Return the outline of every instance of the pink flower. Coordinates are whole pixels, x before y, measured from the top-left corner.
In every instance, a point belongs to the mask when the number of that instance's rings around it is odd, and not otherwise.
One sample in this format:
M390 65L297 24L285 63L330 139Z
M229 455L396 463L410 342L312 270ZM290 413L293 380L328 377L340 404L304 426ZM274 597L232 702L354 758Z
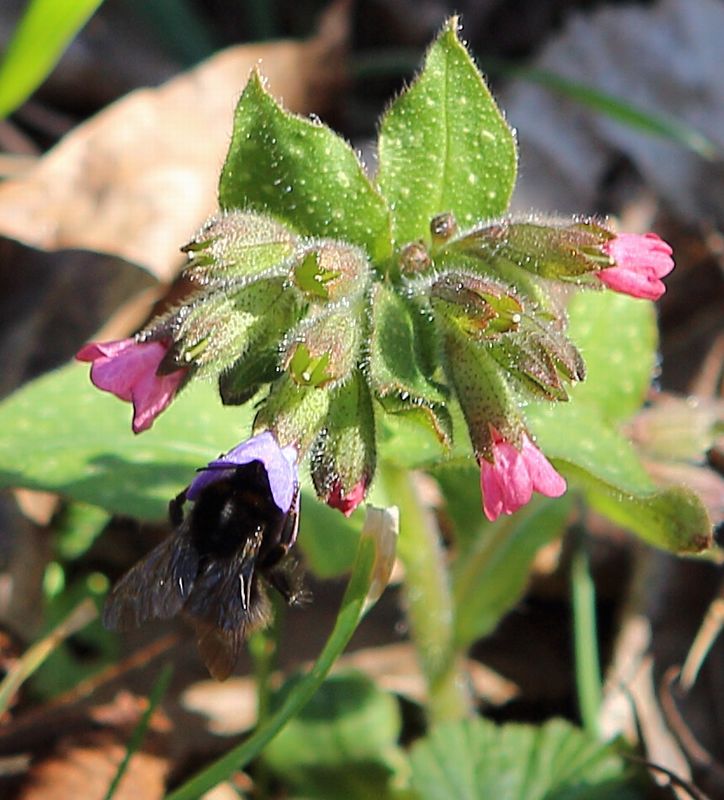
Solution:
M328 505L341 511L345 516L349 517L365 497L367 486L367 482L363 479L358 482L347 494L343 495L340 481L336 481L326 499Z
M614 266L602 270L595 274L607 286L613 290L639 298L657 300L664 294L666 288L660 279L670 273L674 267L672 248L655 234L649 233L644 235L628 234L620 234L605 244L603 249L615 262Z
M132 430L138 433L151 427L156 417L169 405L185 377L187 369L180 369L168 374L158 375L157 371L170 346L169 342L154 341L139 343L132 339L87 344L75 355L78 360L91 363L91 381L99 389L110 392L122 400L132 402L134 410Z
M481 471L481 487L484 513L490 521L496 520L500 514L511 514L529 502L534 490L548 497L559 497L567 490L566 482L556 471L541 452L531 441L527 434L523 434L522 445L520 450L502 438L498 432L493 429L493 457L491 462L482 456L479 460Z

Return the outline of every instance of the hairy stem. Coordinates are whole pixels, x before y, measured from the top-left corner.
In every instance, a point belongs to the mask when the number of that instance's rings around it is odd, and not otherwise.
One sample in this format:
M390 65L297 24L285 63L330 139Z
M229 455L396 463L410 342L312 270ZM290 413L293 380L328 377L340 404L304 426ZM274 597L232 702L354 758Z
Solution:
M428 711L431 721L454 720L467 716L471 710L471 702L467 682L460 669L460 655L454 645L454 610L446 559L435 520L423 506L412 477L407 470L387 464L381 468L383 482L389 499L397 505L400 511L400 533L397 553L405 568L404 593L411 633L417 648L420 663L428 684Z

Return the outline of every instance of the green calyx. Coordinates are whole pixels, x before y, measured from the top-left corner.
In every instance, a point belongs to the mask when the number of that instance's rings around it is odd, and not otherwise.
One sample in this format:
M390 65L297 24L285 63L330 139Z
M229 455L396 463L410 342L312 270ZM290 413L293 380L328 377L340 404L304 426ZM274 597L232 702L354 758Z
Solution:
M367 487L375 473L376 457L374 416L372 401L367 383L360 372L355 372L347 382L330 394L328 410L319 435L313 445L310 460L311 473L315 488L320 497L327 498L336 490L342 498L347 497L359 485Z

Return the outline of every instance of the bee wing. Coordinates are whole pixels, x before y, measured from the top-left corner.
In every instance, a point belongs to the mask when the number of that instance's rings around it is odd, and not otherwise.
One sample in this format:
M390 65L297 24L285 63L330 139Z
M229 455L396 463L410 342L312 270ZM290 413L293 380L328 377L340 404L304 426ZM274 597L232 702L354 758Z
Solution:
M225 679L233 670L244 640L249 633L268 622L271 612L270 603L263 585L256 572L256 560L260 542L259 537L248 540L243 548L232 558L209 559L200 572L184 607L184 613L196 630L198 647L203 660L213 677L219 680Z
M192 543L188 530L182 525L176 533L162 542L125 574L114 587L106 601L103 614L103 623L107 628L121 630L136 627L148 619L169 619L179 612L192 589L198 568L198 554Z

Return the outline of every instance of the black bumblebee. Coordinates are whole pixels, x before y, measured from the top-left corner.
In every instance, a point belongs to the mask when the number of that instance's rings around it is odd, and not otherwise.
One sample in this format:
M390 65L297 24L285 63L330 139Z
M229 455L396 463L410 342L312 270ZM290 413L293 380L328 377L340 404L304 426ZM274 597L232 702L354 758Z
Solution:
M281 510L275 502L266 465L259 459L240 464L220 459L209 464L195 481L169 504L169 516L175 531L131 569L114 587L106 602L103 617L105 627L122 630L137 626L149 619L168 619L180 613L195 627L200 655L212 676L220 681L227 678L233 669L246 635L269 622L271 607L267 592L268 585L276 589L289 604L298 604L305 599L300 572L289 551L297 536L299 508L299 488L296 480L290 488L291 501L287 510ZM192 499L194 504L184 516L184 504Z

